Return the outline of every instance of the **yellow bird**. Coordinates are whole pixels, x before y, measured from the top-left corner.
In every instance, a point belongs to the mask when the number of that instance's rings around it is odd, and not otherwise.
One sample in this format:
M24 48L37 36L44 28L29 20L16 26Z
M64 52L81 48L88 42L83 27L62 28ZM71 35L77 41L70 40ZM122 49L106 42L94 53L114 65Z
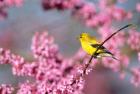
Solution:
M99 49L98 49L98 48L99 47L101 43L99 43L96 39L96 37L95 39L92 35L91 37L88 33L81 33L79 37L78 38L80 41L82 47L84 51L88 53L89 55L93 55L97 49L98 51L96 53L94 56L94 58L103 57L112 57L112 58L117 60L111 52L107 50L104 46L101 46Z

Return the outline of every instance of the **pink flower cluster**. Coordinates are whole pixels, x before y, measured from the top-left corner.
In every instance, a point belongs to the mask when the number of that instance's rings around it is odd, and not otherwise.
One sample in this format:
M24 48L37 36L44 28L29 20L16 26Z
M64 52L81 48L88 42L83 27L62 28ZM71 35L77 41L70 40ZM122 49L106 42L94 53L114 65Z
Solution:
M21 6L23 2L23 0L0 0L0 19L6 18L8 16L7 13L7 9L12 6Z
M132 13L130 12L128 12L122 8L118 7L113 3L112 3L109 2L112 0L101 0L97 2L99 3L94 4L90 2L87 2L83 0L43 0L42 3L44 9L46 10L51 9L55 9L62 10L67 9L71 10L74 15L79 17L79 18L84 20L85 24L90 27L95 27L107 25L111 25L112 21L115 20L122 21L120 20L128 19L132 18ZM108 3L110 3L110 5L108 7Z
M140 63L140 51L138 54L138 60Z
M132 75L133 75L131 80L131 84L132 83L136 86L140 85L140 68L136 67L137 68L132 68L131 71Z
M140 49L140 44L139 46L140 42L140 32L139 32L135 30L130 30L129 33L129 37L127 41L129 45L131 48L131 49L139 51Z
M136 51L140 51L140 33L136 30L132 29L127 32L121 32L114 36L108 41L103 45L110 51L111 51L118 60L118 61L111 58L106 57L99 61L95 60L86 69L86 64L88 64L89 56L84 52L80 49L75 56L68 59L65 59L59 52L58 46L54 42L53 37L49 36L47 32L36 32L32 40L31 50L32 50L34 61L31 62L24 60L24 58L18 55L12 54L9 50L5 50L2 48L0 48L0 64L12 64L12 69L13 75L30 77L34 80L27 79L24 83L19 83L17 91L17 94L83 94L82 89L83 91L84 84L83 75L84 71L88 74L91 70L93 66L97 63L101 62L103 66L111 69L116 72L120 73L121 77L125 78L124 77L127 72L130 72L132 76L131 82L137 86L140 84L140 68L131 68L128 66L130 62L129 57L126 53L122 52L122 49L126 47L126 43L128 47L130 46L129 50ZM122 20L129 20L133 18L132 11L127 11L123 8L116 5L117 0L100 0L96 3L92 3L87 1L81 0L42 0L42 6L44 10L56 9L59 10L70 10L73 15L84 22L88 27L95 28L100 37L100 40L103 41L114 32L117 30L112 27L113 22L122 22ZM22 0L2 0L0 3L0 15L7 15L5 11L9 6L18 5L22 5ZM0 89L0 93L2 92L10 94L10 93L14 92L14 88L9 85L1 85ZM139 12L139 3L136 7L137 12ZM138 59L140 59L140 56L138 52Z
M137 12L140 12L140 3L138 3L137 2L136 7Z
M83 5L84 0L42 0L42 5L44 10L55 9L62 10L72 8L76 7L74 8L78 7L77 8L81 6L82 3Z
M32 46L31 46L35 60L36 61L31 62L25 61L24 58L17 55L12 54L10 51L6 50L5 50L1 48L0 53L0 63L3 64L7 64L7 63L12 65L12 70L14 75L21 76L27 76L33 78L33 81L29 81L27 78L27 81L24 83L19 83L18 87L17 94L31 94L29 93L36 94L82 94L82 90L84 85L84 80L83 82L82 78L74 83L75 84L71 84L73 81L74 75L78 75L79 74L76 69L75 66L76 59L64 59L59 53L58 48L56 44L54 44L53 38L49 36L47 32L38 33L38 31L33 38L32 42ZM2 92L10 92L14 91L8 87L4 86L1 86L3 91ZM77 61L78 63L78 59L77 57Z
M0 94L12 94L12 93L14 90L13 86L12 88L11 85L7 85L3 84L0 86Z
M128 33L122 32L121 32L110 39L105 45L115 56L119 61L115 60L114 60L111 58L103 58L102 61L103 66L104 66L111 69L116 72L119 72L120 73L120 77L123 78L125 77L126 73L130 72L132 74L132 78L133 78L131 82L135 85L138 86L139 84L139 75L140 77L139 69L135 68L131 68L128 66L130 62L130 58L129 55L125 54L126 53L121 52L121 48L125 47L127 44L130 48L130 50L134 51L132 50L139 51L140 49L140 32L135 29L131 29L127 31L126 32ZM98 33L101 35L102 41L104 40L115 31L112 27L108 27L107 26L99 28ZM140 60L140 55L138 52L138 60ZM136 80L133 79L138 79ZM106 32L107 31L109 32Z

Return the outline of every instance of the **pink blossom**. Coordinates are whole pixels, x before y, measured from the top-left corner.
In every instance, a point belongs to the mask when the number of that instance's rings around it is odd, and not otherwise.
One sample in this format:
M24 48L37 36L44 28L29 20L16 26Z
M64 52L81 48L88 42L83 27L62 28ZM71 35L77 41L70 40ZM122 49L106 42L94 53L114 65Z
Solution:
M121 52L119 51L121 47L126 46L124 45L126 41L125 34L122 32L120 32L120 33L116 35L109 40L108 41L105 45L106 49L107 47L108 49L109 50L113 53L115 54ZM110 33L108 36L111 35Z
M93 16L91 16L93 17L87 20L86 21L86 25L90 27L94 27L103 26L107 26L111 24L111 19L109 15L103 12L104 13L100 13L99 15L99 13Z
M80 9L75 9L74 12L78 15L80 15L78 16L86 20L87 19L89 19L96 14L96 9L94 4L92 3L85 3L87 4L83 4Z
M0 86L0 94L12 94L12 93L14 90L13 86L12 88L11 85L7 85L3 84Z
M10 61L12 57L11 58L11 54L9 50L5 50L2 48L0 48L0 64L4 64L11 63L11 61Z
M86 20L86 25L89 27L97 27L99 24L99 20L97 16L94 17L90 19Z
M138 59L140 62L140 52L138 52Z
M137 2L136 7L137 12L140 12L140 3L138 3Z
M2 6L0 3L0 20L5 20L3 19L7 18L8 14L7 13L6 7L2 4Z
M135 30L131 30L130 29L128 38L127 42L128 44L131 48L131 49L135 50L139 50L140 48L140 44L139 46L140 42L140 33Z
M100 0L98 5L98 3L96 4L95 2L95 4L91 2L87 2L86 0L86 2L83 0L43 0L42 5L43 3L43 8L46 10L52 9L63 10L71 10L73 15L79 18L80 20L82 19L85 23L88 26L93 28L94 27L102 26L106 25L110 25L111 24L113 20L117 20L120 21L126 19L131 19L133 15L132 14L130 11L127 11L122 8L116 6L115 4L116 2L112 0L102 0L100 3Z
M47 31L42 32L36 32L32 39L31 48L34 60L30 62L24 59L24 57L14 54L8 50L0 48L0 64L11 64L12 68L12 74L18 76L29 77L34 80L29 81L28 77L25 82L24 82L13 88L9 85L0 85L0 92L4 94L6 93L11 94L15 88L17 94L83 94L84 82L84 77L83 79L84 74L88 75L88 74L99 61L95 59L88 65L90 57L80 48L78 52L74 56L70 58L65 58L60 54L58 45L54 43L54 38L49 35ZM91 2L83 0L42 0L42 6L44 10L48 10L55 9L63 11L64 10L68 10L71 14L84 22L84 24L91 28L95 28L100 37L99 40L102 42L116 30L111 25L117 21L122 22L122 20L128 20L134 17L131 11L127 11L123 8L117 6L116 4L117 0L101 0L96 3ZM101 64L105 67L109 68L116 72L120 73L121 77L125 77L126 71L132 72L132 77L131 82L137 86L140 84L140 69L136 68L130 69L128 65L130 64L129 56L121 52L121 48L125 46L126 42L130 46L130 50L135 50L139 51L140 47L140 33L135 30L130 30L127 37L124 31L120 32L107 41L104 45L118 60L116 60L111 57L102 57ZM21 6L24 0L2 0L0 3L0 17L7 17L7 8L14 6ZM138 3L136 7L138 12L140 11ZM140 57L138 52L138 54L138 60Z
M106 58L108 57L104 58L103 57L102 62L104 66L109 68L115 71L117 71L119 67L119 62L116 60L111 59L113 58Z
M126 72L125 68L126 70L129 64L129 57L125 55L121 54L115 54L115 57L119 60L116 60L112 58L106 57L102 59L102 62L105 67L110 68L116 72L119 72L120 73L120 77L123 78L125 77L125 70Z
M116 7L117 6L112 6L112 8L108 8L108 11L111 16L116 20L119 20L120 21L125 19L123 18L128 19L126 18L131 18L130 15L130 13L126 11L122 8Z
M131 83L135 85L137 87L140 83L140 68L132 68L131 70L132 72L132 76Z
M107 1L109 0L101 0L103 1L99 1L99 8L102 9L106 9L107 5Z
M36 33L32 40L32 45L31 47L34 55L35 61L31 62L24 60L24 58L18 55L13 54L9 51L5 50L1 48L0 54L1 58L0 60L2 65L7 63L12 65L13 74L19 76L24 76L33 77L35 81L34 83L30 82L27 78L27 82L19 84L19 88L17 92L17 94L28 94L26 93L40 94L44 93L55 94L56 92L60 92L60 94L64 94L64 92L70 94L82 94L82 90L84 85L84 83L81 77L72 85L71 84L71 80L73 80L72 76L78 74L77 70L76 70L75 66L76 58L74 62L73 59L64 59L59 53L57 45L54 42L53 38L50 36L49 36L47 32L38 33L40 32ZM77 62L79 62L79 59L77 59Z
M77 61L84 60L82 59L87 57L87 54L81 47L76 53L74 57L72 58ZM83 62L78 62L81 63Z
M113 6L116 2L115 0L102 0L100 1L99 2L99 7L101 10L105 10L109 7Z
M43 59L50 57L52 57L56 55L58 51L57 45L53 44L54 40L52 37L48 36L49 35L45 32L42 33L44 34L40 34L39 32L36 32L34 38L33 36L31 50L33 51L34 57L35 58L39 58L37 59L41 58L39 59L45 58Z
M74 64L73 66L74 61L72 60L64 60L58 53L58 49L56 47L52 49L53 45L54 45L52 40L49 39L53 39L46 33L44 32L40 34L38 33L37 32L33 39L33 46L32 44L33 51L36 55L35 58L39 59L39 61L35 63L37 64L36 70L39 70L35 72L35 75L34 75L37 80L38 88L39 92L49 92L47 93L56 92L61 92L62 94L67 92L75 94L79 94L81 91L81 86L83 87L83 84L79 85L81 84L79 82L73 86L69 85L71 79L69 78L71 73L75 72L74 69ZM42 49L44 50L36 50L40 47L44 48ZM47 53L48 53L47 56L44 54L43 55L44 51ZM38 52L41 54L36 54L36 52ZM40 43L44 43L45 44L40 44ZM47 85L44 83L48 83ZM76 86L80 85L79 87ZM39 91L42 90L44 91ZM76 91L75 89L76 87ZM45 50L46 49L48 50Z
M17 94L37 94L36 90L36 86L33 84L29 83L29 81L26 82L21 84L19 84L19 91L18 89Z
M60 10L66 9L65 8L63 4L62 0L56 0L58 1L54 0L42 0L42 5L44 10L53 9L51 8L56 8Z
M121 32L119 33L114 36L104 44L107 49L114 53L118 52L119 49L117 48L123 47L126 41L125 33L123 32ZM100 34L102 39L100 40L103 41L115 31L115 29L108 26L104 26L98 29L98 33Z
M110 68L115 71L120 73L120 76L124 78L125 74L125 70L128 66L129 62L129 58L128 56L121 53L120 51L120 47L126 46L124 44L126 43L126 39L125 34L124 32L121 32L119 33L114 36L109 40L106 42L104 46L111 52L114 54L114 58L115 57L119 60L115 60L112 58L106 57L102 58L102 63L105 67ZM109 26L105 26L101 28L99 28L98 33L100 34L103 41L115 31L115 29L111 28L107 27Z
M42 0L42 5L44 10L54 9L63 10L73 8L75 8L83 3L83 1L81 0Z
M109 26L111 23L112 22L111 19L110 15L105 12L106 13L102 12L100 13L98 13L99 25L104 26Z
M74 7L74 9L79 7L83 5L85 2L84 1L86 0L63 0L65 1L62 0L62 2L66 8L71 9L73 9Z
M1 0L0 3L0 20L6 18L7 18L8 14L7 15L7 10L9 7L16 6L21 6L23 2L23 0Z
M12 6L10 5L14 6L12 5L21 6L23 2L23 0L4 0L3 2L10 6Z

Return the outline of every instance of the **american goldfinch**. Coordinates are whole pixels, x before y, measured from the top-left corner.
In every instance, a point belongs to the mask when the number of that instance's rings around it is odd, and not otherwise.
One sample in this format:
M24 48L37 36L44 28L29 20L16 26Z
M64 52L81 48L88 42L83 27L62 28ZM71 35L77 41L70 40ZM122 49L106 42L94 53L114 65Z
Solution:
M90 56L91 54L91 57L89 61L89 64L94 56L94 58L101 57L112 57L112 58L117 60L119 59L115 58L113 54L102 45L106 42L116 34L122 30L126 28L131 27L131 26L135 27L137 26L133 24L129 24L127 25L126 25L110 35L110 36L101 43L98 42L94 37L89 35L88 33L84 33L80 34L81 35L77 38L80 40L81 45L84 51L85 50Z
M97 49L98 49L98 50L94 56L95 58L102 57L111 57L117 60L112 53L103 46L102 45L99 49L97 48L100 46L101 43L98 42L95 37L92 36L87 33L81 33L79 37L78 38L80 41L82 47L84 51L88 53L89 55L93 55L93 53L95 53L95 52Z
M86 64L84 69L83 74L86 74L86 71L91 62L93 58L103 57L107 56L111 57L116 60L118 60L118 59L114 57L115 56L102 45L105 43L111 38L115 35L122 30L131 26L136 26L132 24L127 24L129 25L126 25L113 33L101 43L98 42L94 37L89 35L88 33L84 33L80 34L81 35L77 38L80 40L81 45L84 51L85 50L90 56L91 54L91 58L90 58L88 63Z

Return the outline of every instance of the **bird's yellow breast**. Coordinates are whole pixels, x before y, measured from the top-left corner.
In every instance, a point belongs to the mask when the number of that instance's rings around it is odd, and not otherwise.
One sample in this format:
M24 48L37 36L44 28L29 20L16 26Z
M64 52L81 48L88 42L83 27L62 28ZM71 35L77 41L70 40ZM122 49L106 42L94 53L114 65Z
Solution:
M89 42L83 42L85 41L81 42L81 45L84 51L85 51L90 55L92 55L96 50L96 48L93 48L90 44Z

